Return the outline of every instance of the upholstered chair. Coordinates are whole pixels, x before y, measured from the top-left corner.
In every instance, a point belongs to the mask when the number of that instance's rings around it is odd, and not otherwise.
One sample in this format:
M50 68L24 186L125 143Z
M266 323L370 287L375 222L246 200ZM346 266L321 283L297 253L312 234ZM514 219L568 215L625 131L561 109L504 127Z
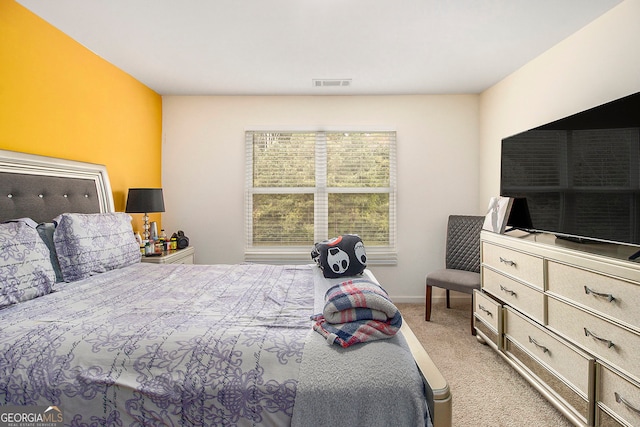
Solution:
M480 289L480 234L485 216L451 215L448 220L446 243L446 251L445 268L430 272L426 277L426 305L425 320L430 321L431 311L432 287L442 288L446 290L446 307L450 309L450 290L472 294L474 289ZM472 306L471 333L475 336L475 331L473 327L473 308Z

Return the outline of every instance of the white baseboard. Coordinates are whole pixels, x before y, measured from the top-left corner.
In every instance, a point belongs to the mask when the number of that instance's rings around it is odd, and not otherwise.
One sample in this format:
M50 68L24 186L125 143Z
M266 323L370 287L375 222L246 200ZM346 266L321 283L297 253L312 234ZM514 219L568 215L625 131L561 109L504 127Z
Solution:
M391 300L395 303L404 303L421 304L425 304L425 295L419 296L390 296ZM471 295L460 293L456 293L456 296L452 293L450 297L451 300L458 300L467 299L471 298ZM444 293L441 295L432 295L432 303L440 302L445 300L445 295Z

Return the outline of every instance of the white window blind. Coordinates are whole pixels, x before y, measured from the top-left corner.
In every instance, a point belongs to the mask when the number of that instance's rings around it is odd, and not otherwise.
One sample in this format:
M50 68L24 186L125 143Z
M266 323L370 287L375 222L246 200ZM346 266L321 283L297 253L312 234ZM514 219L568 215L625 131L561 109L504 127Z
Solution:
M314 242L347 233L357 234L364 240L371 263L395 263L395 209L396 201L395 164L396 132L300 132L246 131L246 212L247 248L245 258L249 261L310 261L309 252Z

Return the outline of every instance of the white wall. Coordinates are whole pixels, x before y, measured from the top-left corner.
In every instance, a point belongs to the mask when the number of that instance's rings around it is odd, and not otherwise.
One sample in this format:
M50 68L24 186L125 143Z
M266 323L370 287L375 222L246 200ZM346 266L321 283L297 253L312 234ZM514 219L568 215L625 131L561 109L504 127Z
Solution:
M481 150L481 186L479 199L481 203L499 192L500 164L500 143L503 138L636 92L640 90L640 0L626 0L609 12L552 48L482 94L480 106L481 116L480 136Z
M254 129L380 129L397 131L398 177L398 266L372 266L373 271L395 301L424 301L424 277L427 272L443 266L446 219L449 214L478 214L479 170L479 116L477 95L443 95L417 96L350 96L346 97L244 96L233 97L217 96L190 97L168 96L163 97L163 184L166 206L162 225L169 231L183 229L195 247L197 263L237 263L243 261L244 245L244 131Z
M372 268L395 301L421 301L424 294L424 274L443 265L446 216L452 213L483 214L488 198L499 193L500 143L502 138L635 92L640 91L640 0L627 0L612 10L480 95L440 95L345 97L299 97L277 96L247 97L163 97L163 179L167 209L162 222L167 230L183 229L197 250L196 263L242 263L244 246L244 130L261 128L306 129L374 128L395 129L398 133L398 266Z

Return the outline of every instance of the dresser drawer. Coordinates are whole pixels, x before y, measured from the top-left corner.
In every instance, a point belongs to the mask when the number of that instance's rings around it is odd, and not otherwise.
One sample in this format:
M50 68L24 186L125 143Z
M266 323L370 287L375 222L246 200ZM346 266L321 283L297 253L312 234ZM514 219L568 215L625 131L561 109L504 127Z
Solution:
M503 275L483 266L481 270L482 274L482 286L483 290L490 293L499 299L527 314L542 323L544 320L544 297L542 292Z
M537 325L522 315L507 307L505 311L506 315L505 319L504 332L507 338L517 343L535 358L562 377L569 381L572 385L586 397L589 395L589 382L593 375L592 368L594 361L592 357L575 347L568 344L561 338Z
M174 264L194 264L194 255L192 254L180 259L179 259L174 262Z
M507 275L511 276L532 286L543 290L543 283L544 276L543 263L543 259L538 257L485 242L482 242L482 260L483 264L488 266Z
M525 367L557 395L561 397L585 423L591 422L593 405L595 400L593 391L594 371L595 360L587 354L537 325L529 319L509 307L505 307L505 351L510 357Z
M499 329L501 305L488 296L474 289L474 313L475 317L481 320L492 328L497 333Z
M608 362L637 379L640 378L640 335L554 298L548 296L548 327L585 348L600 359Z
M548 292L555 294L616 320L635 328L640 328L640 284L593 272L551 261L548 264Z
M502 308L501 304L494 300L487 294L474 289L474 327L481 337L493 343L493 347L497 349L502 348Z
M621 425L640 426L640 385L625 378L606 366L598 363L598 383L599 385L597 393L597 426L619 425L615 420L619 421Z

